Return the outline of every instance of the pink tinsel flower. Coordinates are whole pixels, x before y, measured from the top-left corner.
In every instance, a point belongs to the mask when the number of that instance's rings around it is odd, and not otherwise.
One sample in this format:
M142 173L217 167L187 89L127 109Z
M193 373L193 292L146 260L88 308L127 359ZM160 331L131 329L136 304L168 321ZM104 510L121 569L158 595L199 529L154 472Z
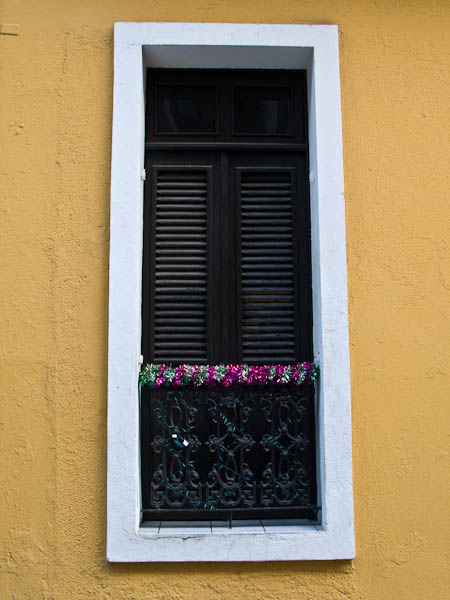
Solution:
M231 374L227 373L223 378L221 382L222 385L226 387L230 386L234 383L233 378Z
M215 385L216 381L215 372L215 367L212 365L208 367L208 374L204 384L206 386L212 387L211 386Z
M195 385L197 376L198 376L200 370L198 365L192 365L191 370L191 385Z
M228 386L233 385L239 383L242 371L242 365L237 365L230 364L226 366L227 372L225 376L222 381L223 386Z
M275 369L275 374L274 378L272 382L277 384L283 382L283 374L286 368L282 365L278 364Z
M301 376L300 365L298 364L294 364L296 365L293 365L291 376L291 382L295 384L297 384L298 383Z
M305 377L304 381L307 382L308 382L310 377L311 371L311 366L312 366L311 362L304 362L303 361L302 366L305 370Z
M162 376L158 376L155 381L154 387L157 388L158 388L163 386L165 382L165 378Z

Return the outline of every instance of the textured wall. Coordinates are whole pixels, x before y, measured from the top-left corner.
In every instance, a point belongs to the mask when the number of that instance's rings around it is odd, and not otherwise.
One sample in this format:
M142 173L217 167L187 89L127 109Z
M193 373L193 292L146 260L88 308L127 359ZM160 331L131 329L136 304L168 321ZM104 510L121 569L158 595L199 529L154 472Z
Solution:
M449 599L450 479L450 252L450 171L450 3L415 0L285 0L281 2L241 0L142 1L3 0L0 22L21 24L20 36L0 36L1 227L0 363L1 371L0 468L1 536L0 591L1 600L156 599L231 598L278 599ZM354 467L357 557L354 562L252 564L108 565L105 560L106 379L109 173L112 99L112 22L149 20L314 23L337 23L340 31L349 278L354 442Z

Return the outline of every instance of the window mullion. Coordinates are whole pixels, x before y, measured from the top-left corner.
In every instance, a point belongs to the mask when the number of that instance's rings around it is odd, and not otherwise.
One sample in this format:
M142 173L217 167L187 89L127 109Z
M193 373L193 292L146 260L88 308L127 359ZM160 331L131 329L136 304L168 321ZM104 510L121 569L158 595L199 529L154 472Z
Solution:
M208 248L208 343L209 350L208 359L210 364L215 364L224 360L224 322L225 301L222 290L224 277L223 252L223 239L225 234L223 225L224 219L224 214L223 195L224 197L222 167L219 153L215 154L213 172L209 193Z

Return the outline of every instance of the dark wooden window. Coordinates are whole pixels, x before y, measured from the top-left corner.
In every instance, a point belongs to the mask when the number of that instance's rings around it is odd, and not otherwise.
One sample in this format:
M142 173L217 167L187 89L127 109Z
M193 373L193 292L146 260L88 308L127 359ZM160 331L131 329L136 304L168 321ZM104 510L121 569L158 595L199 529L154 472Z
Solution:
M145 362L180 364L250 363L255 364L291 363L312 359L312 318L309 202L307 181L308 161L305 72L299 71L203 71L149 70L147 76L146 161L142 322L142 347ZM143 393L141 430L143 519L180 519L317 517L313 386L281 386L278 390L180 391L162 390ZM168 436L168 425L195 439L186 450L172 452L161 440ZM228 440L225 474L218 472L217 459L224 447L216 439ZM218 421L219 410L236 424L233 435ZM265 435L278 440L274 446L264 442ZM245 442L247 433L253 441L249 447Z

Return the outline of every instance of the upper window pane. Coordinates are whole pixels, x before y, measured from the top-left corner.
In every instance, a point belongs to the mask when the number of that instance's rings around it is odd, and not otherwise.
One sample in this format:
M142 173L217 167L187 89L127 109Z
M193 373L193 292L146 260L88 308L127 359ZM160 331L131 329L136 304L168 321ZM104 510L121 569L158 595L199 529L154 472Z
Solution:
M157 119L156 128L158 133L173 134L204 133L216 133L217 129L216 106L216 88L212 86L184 86L162 85L157 88Z
M238 134L280 136L292 135L291 100L291 92L289 88L271 87L252 87L236 86L234 90L234 122L233 133Z

